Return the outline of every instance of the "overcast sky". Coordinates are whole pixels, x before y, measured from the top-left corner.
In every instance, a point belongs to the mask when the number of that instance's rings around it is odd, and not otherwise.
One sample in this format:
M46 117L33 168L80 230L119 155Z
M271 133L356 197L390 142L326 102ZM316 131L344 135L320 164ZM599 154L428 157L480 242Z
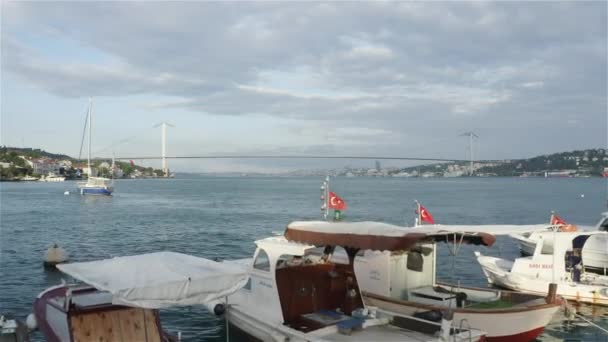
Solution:
M466 158L467 139L458 135L470 130L480 135L473 157L486 159L513 158L585 148L607 147L607 2L403 2L303 3L111 2L2 2L1 145L37 147L77 157L89 95L93 98L93 150L97 156L160 155L160 130L152 126L165 120L177 126L169 129L169 155L215 154L295 154L415 156L453 158ZM373 162L320 162L231 161L171 162L176 170L276 170L281 168L338 166L347 164L372 166Z

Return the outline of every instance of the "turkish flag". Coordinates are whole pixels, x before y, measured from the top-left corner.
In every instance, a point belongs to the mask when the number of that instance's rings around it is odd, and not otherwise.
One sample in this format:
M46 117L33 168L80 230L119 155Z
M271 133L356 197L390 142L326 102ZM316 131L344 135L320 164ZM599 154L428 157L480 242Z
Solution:
M346 202L333 192L329 192L329 196L328 206L330 209L341 210L346 210L347 208Z
M552 215L552 216L550 224L553 225L567 225L567 223L562 219L558 216L556 215Z
M435 223L433 218L426 208L421 205L419 205L419 207L420 213L419 213L421 221L426 222L433 224Z

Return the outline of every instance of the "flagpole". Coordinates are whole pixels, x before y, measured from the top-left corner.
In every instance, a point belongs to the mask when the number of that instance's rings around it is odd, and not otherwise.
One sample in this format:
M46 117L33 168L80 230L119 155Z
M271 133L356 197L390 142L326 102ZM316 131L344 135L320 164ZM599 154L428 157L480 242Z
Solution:
M328 219L329 211L329 202L330 182L330 177L328 176L326 176L325 183L326 183L325 190L325 212L324 216L326 220Z
M420 204L416 199L415 202L417 207L416 211L417 215L417 218L415 220L415 227L421 225L421 217L420 208Z

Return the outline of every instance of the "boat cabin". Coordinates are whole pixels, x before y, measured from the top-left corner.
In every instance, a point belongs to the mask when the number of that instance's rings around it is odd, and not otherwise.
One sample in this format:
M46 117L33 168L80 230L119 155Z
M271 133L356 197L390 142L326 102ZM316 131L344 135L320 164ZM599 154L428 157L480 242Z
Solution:
M313 245L291 242L282 237L272 237L256 241L257 247L253 261L250 280L244 289L262 298L258 301L265 303L268 315L280 315L276 318L285 325L303 332L312 331L348 318L354 310L363 308L363 303L352 265L348 263L331 262L330 256L333 251L332 247L325 248L323 253L319 253L320 249ZM280 304L274 309L271 304L275 302L277 297Z

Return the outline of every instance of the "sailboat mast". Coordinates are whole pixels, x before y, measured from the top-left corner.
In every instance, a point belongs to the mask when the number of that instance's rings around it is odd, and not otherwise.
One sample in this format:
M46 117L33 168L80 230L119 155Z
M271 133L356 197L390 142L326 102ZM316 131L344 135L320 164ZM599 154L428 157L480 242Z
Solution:
M91 134L92 130L91 125L92 127L92 98L89 98L89 108L88 112L89 120L88 149L88 154L87 161L89 173L89 177L93 176L92 175L91 162L91 145L92 139Z

